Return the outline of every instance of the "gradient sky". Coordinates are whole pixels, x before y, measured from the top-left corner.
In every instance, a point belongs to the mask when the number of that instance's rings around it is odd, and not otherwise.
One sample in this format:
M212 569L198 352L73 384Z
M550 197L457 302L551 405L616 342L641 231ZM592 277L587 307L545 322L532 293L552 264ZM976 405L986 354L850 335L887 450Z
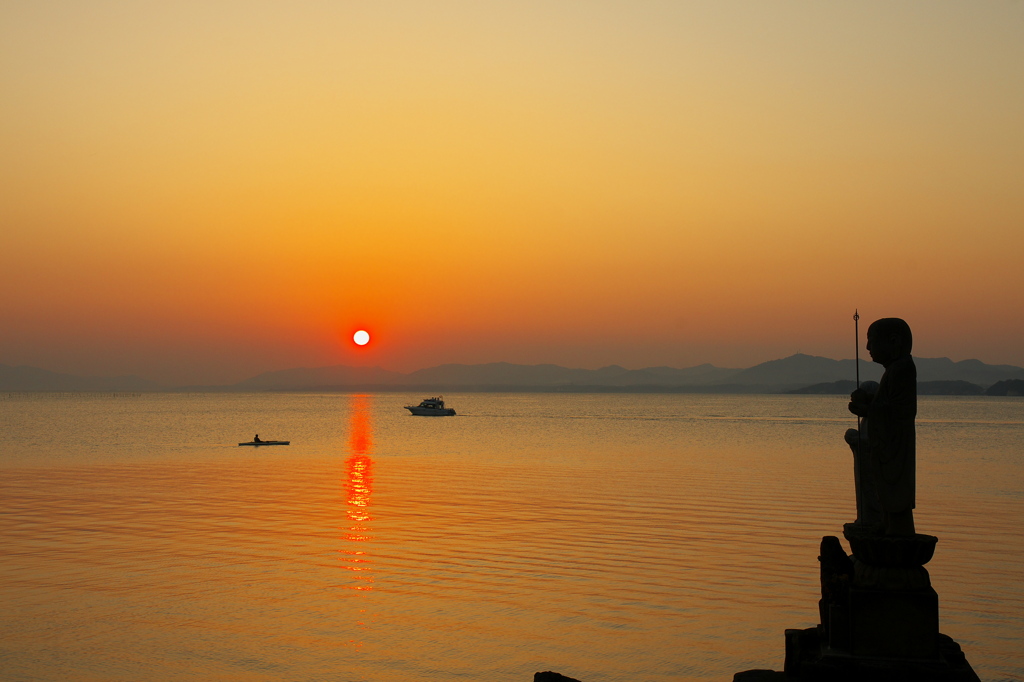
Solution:
M134 374L169 383L229 382L271 369L336 364L376 365L403 371L448 362L551 362L574 367L718 364L737 368L799 352L852 358L852 314L905 317L916 331L916 355L1024 365L1024 1L981 2L503 2L140 2L9 0L0 5L0 363L84 374ZM362 327L375 336L368 348L356 349L349 336Z

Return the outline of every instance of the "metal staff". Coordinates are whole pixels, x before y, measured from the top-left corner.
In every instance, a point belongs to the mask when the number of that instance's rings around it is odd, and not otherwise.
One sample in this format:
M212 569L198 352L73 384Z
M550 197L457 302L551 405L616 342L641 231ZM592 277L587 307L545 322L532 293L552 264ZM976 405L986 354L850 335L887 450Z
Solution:
M859 390L859 316L858 311L856 308L853 318L855 325L855 339L856 379L856 386Z
M853 317L855 324L855 362L856 388L859 389L859 312L857 308ZM861 433L861 419L860 415L857 415L858 447L858 452L860 447Z

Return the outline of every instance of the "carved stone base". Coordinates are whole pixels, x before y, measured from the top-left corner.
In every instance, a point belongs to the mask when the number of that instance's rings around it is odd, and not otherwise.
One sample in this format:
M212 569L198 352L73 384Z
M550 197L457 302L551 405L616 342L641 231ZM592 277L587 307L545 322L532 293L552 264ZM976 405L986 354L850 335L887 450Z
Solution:
M864 563L874 566L909 567L919 567L929 562L933 557L938 538L930 535L920 534L905 536L891 536L879 535L874 529L853 523L844 524L844 536L850 544L852 554Z
M853 561L854 576L852 585L868 589L874 589L904 591L909 590L925 590L930 588L930 578L927 570L922 566L911 567L903 566L877 566L868 564L856 558Z
M821 622L816 628L785 630L786 651L784 679L771 671L749 671L737 674L734 680L751 682L786 679L815 682L980 682L957 643L939 632L938 596L923 565L933 557L937 537L920 535L888 538L847 523L845 534L853 550L853 556L847 556L836 536L822 538L820 558L822 596L818 603Z
M937 634L935 656L928 659L896 658L877 656L852 655L823 646L820 628L811 628L804 630L786 630L786 659L784 671L787 680L799 680L803 682L862 682L868 680L875 682L980 682L957 643L946 635Z

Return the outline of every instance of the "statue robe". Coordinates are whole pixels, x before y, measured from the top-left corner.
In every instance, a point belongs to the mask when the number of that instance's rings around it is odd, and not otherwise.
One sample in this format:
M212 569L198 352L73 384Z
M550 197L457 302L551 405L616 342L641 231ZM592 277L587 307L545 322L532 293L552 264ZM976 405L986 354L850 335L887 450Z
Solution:
M916 444L915 421L917 410L917 377L916 366L911 356L906 355L890 363L882 376L876 396L868 408L870 453L873 461L872 474L875 480L875 488L882 510L887 513L907 511L915 507L915 476Z

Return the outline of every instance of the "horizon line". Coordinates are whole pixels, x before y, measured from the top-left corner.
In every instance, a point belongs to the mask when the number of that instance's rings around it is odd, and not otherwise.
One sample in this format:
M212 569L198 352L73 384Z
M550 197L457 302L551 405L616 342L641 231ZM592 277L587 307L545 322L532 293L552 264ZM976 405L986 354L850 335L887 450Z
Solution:
M617 368L629 372L634 372L662 368L682 371L706 366L714 369L739 372L773 362L781 361L800 356L829 360L835 362L863 362L870 366L876 363L866 358L835 358L798 352L789 355L764 361L745 367L723 367L707 362L681 367L669 365L651 365L635 368L630 368L615 363L594 368L582 367L571 367L551 362L531 363L519 363L501 360L475 363L453 362L446 362L406 371L388 369L380 365L367 365L337 364L310 366L296 366L260 371L232 383L215 384L179 383L169 384L146 378L137 374L97 375L93 374L86 375L57 371L31 365L10 365L0 362L0 366L16 369L28 369L83 379L138 379L156 384L164 388L180 389L185 388L227 388L267 374L299 370L318 370L336 368L380 370L385 372L406 376L426 370L449 366L477 367L491 365L507 365L519 367L556 367L569 370L596 371L612 368ZM954 360L947 356L929 357L911 355L920 360L947 360L953 363L976 361L992 367L1009 367L1020 369L1024 367L1005 363L991 364L977 358L965 358L961 360Z

